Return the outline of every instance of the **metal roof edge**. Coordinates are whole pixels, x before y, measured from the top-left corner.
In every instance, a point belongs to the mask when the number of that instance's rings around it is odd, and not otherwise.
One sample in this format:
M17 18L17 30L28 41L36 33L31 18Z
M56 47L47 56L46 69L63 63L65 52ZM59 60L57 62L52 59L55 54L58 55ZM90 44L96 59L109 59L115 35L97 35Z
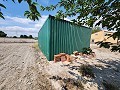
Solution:
M66 20L60 19L56 19L55 16L49 15L48 18L52 18L58 20L70 23L73 23L71 22ZM93 28L88 27L75 24L73 25L75 25L86 28L91 29Z

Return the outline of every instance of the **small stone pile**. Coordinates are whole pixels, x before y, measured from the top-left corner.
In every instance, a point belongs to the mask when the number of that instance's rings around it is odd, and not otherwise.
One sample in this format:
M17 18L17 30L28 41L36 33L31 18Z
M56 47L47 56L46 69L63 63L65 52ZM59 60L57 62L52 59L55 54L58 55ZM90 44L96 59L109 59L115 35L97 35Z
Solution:
M91 52L90 54L85 54L81 52L75 51L74 50L73 54L70 55L72 59L72 60L79 59L81 60L86 59L91 59L96 57L95 52Z
M61 62L68 61L69 63L70 59L70 55L69 55L65 53L59 53L61 54L54 55L54 62L56 62L63 61Z
M80 52L76 51L74 51L73 54L69 55L65 53L61 53L56 55L54 55L54 62L58 62L62 61L62 62L66 61L71 62L72 60L81 59L79 60L87 59L91 59L95 57L96 57L95 52L93 52L89 54L84 54Z

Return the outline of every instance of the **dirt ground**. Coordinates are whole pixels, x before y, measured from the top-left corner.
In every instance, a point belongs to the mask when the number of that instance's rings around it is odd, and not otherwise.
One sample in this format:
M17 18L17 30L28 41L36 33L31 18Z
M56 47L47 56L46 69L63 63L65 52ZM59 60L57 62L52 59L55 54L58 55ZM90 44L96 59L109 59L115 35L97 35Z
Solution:
M54 90L54 89L49 81L47 77L49 77L44 71L45 65L46 67L47 63L43 57L38 55L37 51L33 48L33 43L0 43L0 90ZM40 52L39 54L41 54Z
M95 44L91 44L91 46L92 50L96 53L96 57L92 59L87 59L81 60L79 59L74 61L70 63L66 62L59 62L55 63L52 61L48 62L44 55L39 50L39 52L35 49L34 44L35 43L22 43L16 42L18 43L0 43L0 90L105 90L105 89L102 83L103 81L107 81L109 83L114 85L119 88L118 90L120 90L120 57L120 53L116 52L112 52L109 50L104 48L100 48L96 45ZM84 64L88 64L92 66L93 66L93 71L95 75L94 79L83 77L81 75L78 71L77 69ZM80 81L81 81L85 89L81 89L81 87L78 88L79 85L82 85L75 82ZM67 89L62 89L62 87L66 86L67 84ZM66 83L69 79L70 81L71 82L67 83Z
M34 39L30 39L20 38L1 38L0 36L0 43L33 43L38 41Z
M61 90L59 89L63 86L67 86L67 90L110 90L105 88L103 84L104 81L108 83L109 84L113 85L118 89L109 89L112 90L120 90L120 53L116 52L112 52L108 49L103 48L99 48L97 45L93 44L91 44L91 47L94 52L95 52L96 56L95 58L91 59L75 59L77 60L70 62L72 63L64 62L60 62L54 63L52 60L50 63L47 69L48 69L47 72L52 76L54 76L54 79L51 79L52 82L56 89L57 90ZM89 78L81 76L81 75L78 71L80 66L84 64L91 65L93 67L92 69L95 76L95 78ZM84 87L84 89L82 89L75 86L77 85L72 85L75 83L70 84L63 81L68 79L70 79L69 78L75 81L76 80L81 81ZM56 78L57 76L57 80ZM61 79L62 77L62 81Z

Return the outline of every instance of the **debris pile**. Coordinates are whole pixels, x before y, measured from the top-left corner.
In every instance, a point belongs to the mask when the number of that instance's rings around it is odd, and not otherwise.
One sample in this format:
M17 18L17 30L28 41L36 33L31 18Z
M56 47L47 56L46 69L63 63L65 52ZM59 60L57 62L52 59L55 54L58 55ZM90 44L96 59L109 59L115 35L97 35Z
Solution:
M52 80L62 82L61 85L61 90L76 90L74 89L80 90L84 90L84 88L83 84L79 79L71 78L63 78L57 75L58 76L53 76L49 79L54 79Z
M95 57L96 57L95 52L92 52L88 54L82 53L83 52L74 51L73 54L70 55L73 61L74 60L79 59L80 60L87 59L91 59Z
M58 62L62 61L62 62L66 61L71 62L73 60L77 60L77 59L81 60L86 59L91 59L95 57L96 57L95 52L92 52L88 54L86 54L82 52L74 51L73 54L69 55L65 53L61 53L56 55L54 55L54 62Z
M70 62L70 55L69 55L65 53L59 53L61 54L54 55L54 62L57 62L62 61L62 62L66 61Z

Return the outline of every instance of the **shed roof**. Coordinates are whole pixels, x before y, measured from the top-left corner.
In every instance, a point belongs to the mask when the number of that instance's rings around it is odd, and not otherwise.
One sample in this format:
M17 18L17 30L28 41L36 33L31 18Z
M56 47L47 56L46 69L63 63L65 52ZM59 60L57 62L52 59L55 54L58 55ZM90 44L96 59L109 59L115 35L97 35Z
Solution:
M66 22L77 25L78 26L91 29L90 27L79 25L66 20L60 19L57 20L59 20L65 22ZM56 19L58 18L56 18L54 17L56 16L49 15L48 19L49 18L51 18Z

